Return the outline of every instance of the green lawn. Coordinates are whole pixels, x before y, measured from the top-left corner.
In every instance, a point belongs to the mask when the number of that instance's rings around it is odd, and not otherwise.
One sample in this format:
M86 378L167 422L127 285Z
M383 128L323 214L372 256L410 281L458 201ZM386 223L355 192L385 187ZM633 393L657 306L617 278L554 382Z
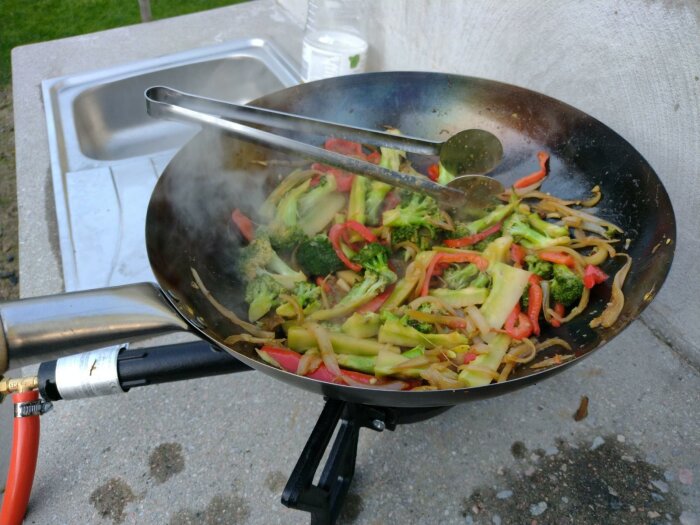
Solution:
M10 52L12 48L22 45L93 32L140 22L138 0L0 0L0 79L0 87L9 82L11 74ZM243 0L151 0L152 15L155 20L238 3Z

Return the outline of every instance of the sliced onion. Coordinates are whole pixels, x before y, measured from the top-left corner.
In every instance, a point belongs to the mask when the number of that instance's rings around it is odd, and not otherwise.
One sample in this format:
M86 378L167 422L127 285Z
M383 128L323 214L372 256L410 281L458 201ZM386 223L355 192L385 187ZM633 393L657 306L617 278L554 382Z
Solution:
M308 349L302 356L298 364L296 372L297 375L305 376L313 372L320 366L323 361L321 357L316 349Z
M363 388L369 388L385 390L396 391L404 390L408 384L400 380L392 381L379 381L370 384L357 381L346 375L339 376L339 381L345 382L348 385Z
M507 362L503 367L496 380L497 384L507 380L507 379L514 368L515 367L515 363L511 362Z
M436 386L440 389L457 389L464 388L463 384L457 380L445 377L437 368L431 367L421 372L421 377L433 386Z
M468 316L472 320L479 331L483 337L487 337L491 330L490 326L484 317L479 310L475 305L470 305L465 309Z
M284 339L267 338L257 337L253 336L249 334L234 334L227 337L224 341L225 345L232 346L240 342L244 342L257 344L261 344L273 346L278 346L284 343Z
M570 321L584 311L588 305L590 296L590 289L584 287L580 300L577 306L572 309L565 317L561 319L562 324Z
M583 201L579 201L578 204L584 207L592 207L598 204L602 196L600 186L596 185L592 190L593 196L588 199Z
M616 322L624 306L624 295L622 291L622 287L631 266L632 258L626 254L618 254L627 258L627 262L623 266L616 274L613 281L610 301L600 316L593 319L590 323L590 327L593 328L600 326L608 328Z
M411 368L417 368L424 367L431 364L438 362L440 360L436 356L422 355L408 360L397 365L392 368L394 370L403 370Z
M554 346L560 346L570 351L573 350L568 342L561 338L556 337L554 338L550 338L546 340L536 344L536 350L539 352L547 348Z
M306 326L314 335L317 341L323 362L331 373L336 376L340 376L341 374L340 368L335 354L333 350L329 335L327 330L318 324L314 323L308 323Z
M543 280L539 282L542 290L543 296L543 301L542 310L545 320L549 323L551 323L552 317L550 312L553 312L550 306L550 296L551 298L550 290L550 286L549 281Z
M590 237L583 237L585 238L578 239L576 243L569 246L573 249L577 249L590 247L594 247L593 253L583 257L584 263L596 266L598 266L604 262L608 257L614 257L616 253L615 249L610 245L609 241L602 239Z
M534 343L529 338L523 338L522 343L512 347L504 357L504 362L521 363L526 363L531 361L535 358L537 351Z
M534 198L544 200L563 205L569 205L576 204L578 201L564 199L551 195L551 194L539 191L530 191L528 195L524 195L523 198Z
M429 296L422 296L411 301L408 306L413 309L417 309L421 305L425 303L430 303L436 306L441 310L449 313L453 316L458 316L458 312L453 308L445 303L440 299L436 297L427 295Z
M612 223L601 218L583 211L571 208L567 206L551 200L543 200L536 206L543 211L557 211L566 216L573 216L581 218L584 224L588 223L601 226L606 229L611 229L621 233L623 232L620 227ZM586 226L581 225L586 229Z
M288 302L292 307L296 315L296 319L299 324L302 324L304 320L304 314L303 310L296 297L285 294L280 294L279 297L283 300Z
M193 268L190 269L197 286L205 297L214 307L219 313L233 323L256 337L265 338L274 338L275 333L262 330L255 325L242 320L232 311L227 308L217 301L204 285L197 271Z
M342 281L346 283L350 286L352 286L361 279L360 275L355 272L351 270L341 270L336 272L336 276L338 277L338 281Z

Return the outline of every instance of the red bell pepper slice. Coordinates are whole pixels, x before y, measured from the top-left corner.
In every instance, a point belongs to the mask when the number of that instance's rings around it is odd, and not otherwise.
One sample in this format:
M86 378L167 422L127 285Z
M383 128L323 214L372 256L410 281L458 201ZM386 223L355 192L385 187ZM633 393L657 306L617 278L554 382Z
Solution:
M477 354L473 353L465 353L463 359L463 364L467 364L475 360L478 356Z
M341 239L345 230L344 224L334 224L329 231L329 239L339 259L344 263L346 267L358 273L363 268L359 264L352 262L344 253L341 246Z
M324 277L318 276L316 278L316 285L318 286L327 294L331 292L331 288L329 284Z
M469 246L477 243L493 234L498 232L501 229L502 225L500 222L478 233L464 237L455 239L448 239L444 241L445 245L452 248L459 248Z
M375 164L379 164L381 160L381 153L378 151L374 151L372 152L366 156L366 160L371 163Z
M603 282L610 277L598 267L593 265L587 265L584 271L583 282L584 286L589 289L594 288L592 287Z
M424 296L428 295L430 281L433 275L437 275L436 268L438 264L462 263L467 262L475 264L481 271L485 271L489 264L487 259L476 253L449 253L441 252L434 255L427 268L420 295Z
M377 237L370 229L358 222L353 220L349 220L344 223L333 225L329 231L329 239L336 253L343 263L350 269L357 272L361 270L362 266L351 261L342 250L341 241L344 240L349 244L348 237L348 230L358 233L366 242L377 242Z
M547 153L540 151L537 155L540 166L541 169L517 180L513 186L517 189L527 187L540 181L547 175L549 155Z
M350 192L355 175L349 172L323 164L317 163L311 164L311 169L324 173L332 175L336 180L336 191L343 193Z
M429 179L433 181L437 181L439 177L439 166L437 163L429 166L427 171L427 175Z
M510 249L510 254L511 258L514 262L517 267L522 268L524 260L527 254L525 249L520 245L516 243L512 243Z
M550 262L554 264L562 264L572 268L575 266L575 262L572 256L565 253L559 252L551 252L545 251L538 254L538 255L541 260Z
M389 297L393 291L395 285L392 284L384 290L385 291L375 297L370 301L359 307L356 311L361 313L366 312L375 312L379 310L384 303Z
M365 226L357 221L353 220L349 220L342 224L342 227L346 230L352 230L360 235L364 239L368 242L377 242L377 238L375 234Z
M540 283L540 277L534 274L529 277L530 286L528 292L528 302L527 315L531 323L533 333L538 336L540 335L539 317L543 302L543 292Z
M554 312L560 317L564 317L565 313L565 306L561 303L556 302L554 308ZM550 325L554 327L558 327L561 326L561 322L555 318L551 318Z
M254 236L254 225L252 221L244 214L237 208L232 211L232 220L239 230L245 239L249 242L253 240Z
M529 318L526 314L521 313L519 304L516 305L506 321L504 327L506 333L514 339L520 340L528 337L532 334L533 328Z
M366 160L366 156L362 150L362 145L359 143L338 138L328 138L324 144L324 149L344 155L356 157Z

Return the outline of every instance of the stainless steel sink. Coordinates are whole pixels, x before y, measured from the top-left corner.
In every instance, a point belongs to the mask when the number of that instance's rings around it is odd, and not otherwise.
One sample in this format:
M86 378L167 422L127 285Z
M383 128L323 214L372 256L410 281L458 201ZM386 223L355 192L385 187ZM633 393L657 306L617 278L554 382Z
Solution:
M146 206L156 180L173 155L198 131L197 127L152 119L145 111L144 90L152 85L168 85L184 91L238 103L242 103L299 82L300 78L296 68L268 42L260 39L251 39L177 54L72 76L47 80L42 83L51 154L53 182L65 285L66 290L85 289L153 279L145 252L144 230Z

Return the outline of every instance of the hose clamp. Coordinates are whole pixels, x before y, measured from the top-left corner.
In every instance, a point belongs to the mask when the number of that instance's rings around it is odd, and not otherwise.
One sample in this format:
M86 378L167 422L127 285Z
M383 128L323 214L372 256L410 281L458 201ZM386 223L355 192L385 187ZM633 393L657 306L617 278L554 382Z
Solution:
M53 404L49 401L45 401L41 399L25 402L19 402L14 404L14 417L18 418L35 416L39 416L45 414L53 409Z

